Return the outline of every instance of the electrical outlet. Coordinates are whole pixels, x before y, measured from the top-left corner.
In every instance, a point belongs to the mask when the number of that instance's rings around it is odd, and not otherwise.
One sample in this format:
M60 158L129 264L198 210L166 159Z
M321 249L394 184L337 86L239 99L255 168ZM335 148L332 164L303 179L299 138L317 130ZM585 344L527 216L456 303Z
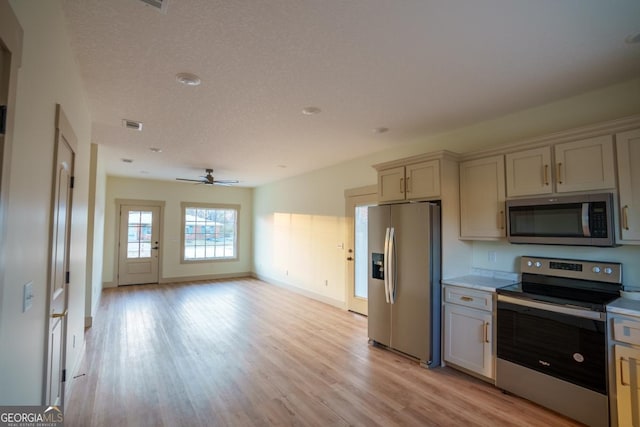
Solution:
M23 312L25 312L31 308L32 306L34 296L33 295L33 282L29 282L23 285Z
M327 288L328 284L328 280L325 279L325 285Z
M495 251L489 251L488 254L488 261L492 263L498 262L497 261L497 255Z

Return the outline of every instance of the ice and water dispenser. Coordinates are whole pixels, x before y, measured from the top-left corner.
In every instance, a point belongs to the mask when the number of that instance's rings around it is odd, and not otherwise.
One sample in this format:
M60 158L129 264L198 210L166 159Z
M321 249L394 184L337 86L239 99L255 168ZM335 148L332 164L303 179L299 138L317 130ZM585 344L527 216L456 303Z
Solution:
M384 280L384 254L380 253L372 253L372 278L382 280Z

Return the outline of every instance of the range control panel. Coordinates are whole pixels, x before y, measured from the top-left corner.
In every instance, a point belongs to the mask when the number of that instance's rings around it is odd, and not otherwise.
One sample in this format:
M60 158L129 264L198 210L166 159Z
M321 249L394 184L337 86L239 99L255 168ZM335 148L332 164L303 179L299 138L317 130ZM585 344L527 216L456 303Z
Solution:
M622 265L619 263L575 260L537 257L521 256L521 273L527 273L579 279L621 284L622 280Z

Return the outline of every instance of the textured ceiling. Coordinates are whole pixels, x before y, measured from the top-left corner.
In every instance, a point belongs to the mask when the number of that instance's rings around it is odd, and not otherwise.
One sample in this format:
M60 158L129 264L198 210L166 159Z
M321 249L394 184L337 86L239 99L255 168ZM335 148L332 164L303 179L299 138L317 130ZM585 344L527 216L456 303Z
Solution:
M413 141L419 138L640 76L640 44L625 44L625 38L640 31L640 0L525 0L169 0L166 15L138 0L63 0L64 12L88 96L93 120L93 142L102 145L108 174L159 179L196 178L211 166L217 179L239 179L241 186L254 186ZM182 71L196 73L203 82L198 88L179 85L174 76ZM124 118L144 122L143 132L130 131L121 125ZM309 116L300 113L307 106L321 107L321 114ZM391 131L378 135L371 130L387 126ZM150 147L162 148L162 153L151 153ZM121 158L134 159L133 163L122 163Z

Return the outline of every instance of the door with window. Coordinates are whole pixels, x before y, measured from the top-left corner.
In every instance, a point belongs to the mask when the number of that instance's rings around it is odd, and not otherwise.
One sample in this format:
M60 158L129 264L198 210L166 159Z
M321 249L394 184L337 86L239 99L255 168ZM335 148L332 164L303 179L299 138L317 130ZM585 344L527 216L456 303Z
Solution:
M122 204L120 209L119 248L118 277L118 285L147 284L158 283L159 277L159 261L160 241L159 237L161 206L133 205Z
M346 256L347 264L347 309L367 316L368 301L367 297L368 285L368 242L367 238L368 228L368 207L377 204L377 188L376 185L345 191L346 200L347 234L347 252Z

